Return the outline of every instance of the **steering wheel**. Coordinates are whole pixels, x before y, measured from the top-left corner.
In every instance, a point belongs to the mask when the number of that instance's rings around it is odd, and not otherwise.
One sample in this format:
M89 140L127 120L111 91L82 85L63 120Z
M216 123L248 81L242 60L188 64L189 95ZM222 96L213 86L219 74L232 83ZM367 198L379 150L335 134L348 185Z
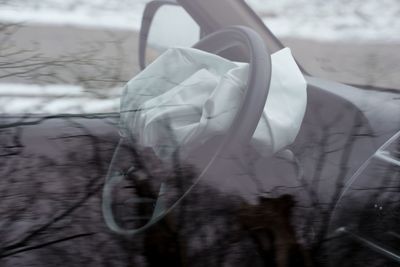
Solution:
M203 38L196 44L192 47L211 53L218 54L231 48L239 46L249 51L249 71L245 95L229 130L222 140L221 145L217 148L215 153L196 179L194 183L168 209L160 198L164 194L165 188L163 183L161 184L152 215L148 222L139 228L131 229L125 229L118 225L114 217L112 209L112 192L114 187L125 178L121 175L116 175L111 173L111 169L114 164L115 157L118 152L121 141L114 153L107 176L103 190L103 196L102 209L104 218L107 225L114 232L125 235L132 235L142 232L163 218L182 200L205 175L211 166L216 163L216 159L224 153L240 151L242 145L247 145L251 139L262 115L266 102L269 90L271 77L271 59L262 39L255 31L250 28L242 26L234 26L215 32Z

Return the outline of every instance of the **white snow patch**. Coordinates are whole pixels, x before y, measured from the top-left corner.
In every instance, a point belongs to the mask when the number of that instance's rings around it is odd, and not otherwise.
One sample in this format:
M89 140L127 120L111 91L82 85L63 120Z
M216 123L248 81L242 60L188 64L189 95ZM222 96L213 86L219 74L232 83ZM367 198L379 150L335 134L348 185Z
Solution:
M80 27L111 28L134 30L138 30L141 24L142 14L145 4L148 0L135 0L131 1L117 0L90 0L86 1L76 0L44 0L40 1L36 0L14 0L10 1L4 0L0 2L0 21L15 23L41 24L62 25L68 25Z
M99 14L94 16L85 12L80 11L68 13L56 10L39 10L35 12L28 10L24 10L0 9L0 20L6 22L16 23L37 24L64 25L91 28L107 28L127 30L139 30L141 23L141 16L137 14L130 14L127 16L119 16L115 14Z
M268 27L279 37L296 37L320 40L373 41L400 41L400 34L400 4L399 0L294 0L245 0L262 18ZM63 25L72 25L83 27L116 28L132 30L140 29L142 13L145 5L149 0L41 0L0 0L0 21L36 23Z
M86 90L82 87L70 85L48 85L44 86L38 85L12 84L0 83L0 113L7 114L38 113L48 113L52 114L63 113L77 114L84 113L94 113L115 112L119 112L120 97L122 93L122 88L115 88L107 90Z
M379 1L373 0L283 0L276 1L261 0L245 0L262 18L265 24L279 37L295 37L319 40L327 40L332 41L343 40L355 42L371 41L394 42L400 41L400 21L399 17L400 11L400 4L399 0L383 0Z

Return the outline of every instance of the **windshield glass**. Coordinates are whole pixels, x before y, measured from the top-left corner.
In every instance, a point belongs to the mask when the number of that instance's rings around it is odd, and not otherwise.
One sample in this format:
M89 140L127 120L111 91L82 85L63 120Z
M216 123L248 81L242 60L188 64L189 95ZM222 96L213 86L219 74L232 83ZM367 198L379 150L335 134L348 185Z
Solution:
M331 267L398 266L400 262L400 104L398 53L400 28L393 18L400 12L395 0L381 0L385 8L369 0L278 0L248 0L252 7L279 38L292 49L300 64L313 75L337 81L397 88L392 92L365 90L321 82L309 87L288 48L280 49L257 16L242 0L177 0L182 6L171 0L0 0L0 266L83 266L87 267L132 266L308 266ZM212 53L189 48L200 39L196 46ZM264 44L275 53L270 59Z
M22 114L93 113L118 112L122 87L139 71L138 56L138 38L143 9L148 0L118 1L93 0L89 1L71 0L64 1L56 0L35 1L27 0L0 0L0 114Z
M400 21L398 17L400 13L400 6L397 0L376 1L372 0L352 0L348 1L336 0L329 1L311 0L304 1L292 0L273 1L257 0L245 0L262 19L268 28L287 46L291 48L296 58L305 70L314 76L346 83L394 89L400 89L400 52Z

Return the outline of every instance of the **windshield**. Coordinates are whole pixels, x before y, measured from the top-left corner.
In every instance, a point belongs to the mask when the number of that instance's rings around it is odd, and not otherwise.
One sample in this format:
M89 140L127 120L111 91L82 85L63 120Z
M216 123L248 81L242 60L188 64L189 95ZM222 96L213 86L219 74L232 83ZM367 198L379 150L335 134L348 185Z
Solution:
M64 1L56 0L35 1L27 0L0 0L0 114L22 114L93 113L116 112L119 108L119 100L124 84L139 72L138 55L138 38L143 9L148 0L118 1L93 0L89 1L71 0Z
M262 19L266 25L286 46L290 47L297 60L311 75L332 80L356 85L400 89L400 52L400 21L398 17L400 6L397 0L376 1L372 0L351 0L347 1L337 0L326 1L314 0L301 1L295 0L267 1L263 0L245 0Z
M181 6L169 0L0 0L0 266L97 266L195 266L399 266L400 259L400 91L388 92L359 89L347 86L309 86L288 48L279 50L256 14L241 0L178 0ZM399 89L399 24L395 24L396 0L385 0L385 9L370 0L279 0L247 0L277 36L292 49L300 64L313 75L337 81ZM269 59L264 44L276 51ZM212 53L189 48L201 39L197 46ZM220 28L220 33L208 34Z

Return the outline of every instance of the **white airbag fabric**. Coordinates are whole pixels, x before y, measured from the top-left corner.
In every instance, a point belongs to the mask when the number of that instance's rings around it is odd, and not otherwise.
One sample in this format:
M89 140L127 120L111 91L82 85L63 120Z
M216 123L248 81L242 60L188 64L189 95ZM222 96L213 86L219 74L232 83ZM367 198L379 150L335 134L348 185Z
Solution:
M139 145L152 148L159 157L163 157L178 147L183 155L190 153L213 137L222 135L227 133L244 96L247 81L249 64L233 62L216 55L191 48L173 48L163 54L127 84L121 102L121 129L124 134L132 136ZM269 93L262 117L255 131L251 144L261 155L266 156L271 155L283 149L293 142L299 130L305 111L307 99L306 88L306 82L292 56L289 47L272 54L272 75ZM261 88L250 88L250 90L258 90Z

